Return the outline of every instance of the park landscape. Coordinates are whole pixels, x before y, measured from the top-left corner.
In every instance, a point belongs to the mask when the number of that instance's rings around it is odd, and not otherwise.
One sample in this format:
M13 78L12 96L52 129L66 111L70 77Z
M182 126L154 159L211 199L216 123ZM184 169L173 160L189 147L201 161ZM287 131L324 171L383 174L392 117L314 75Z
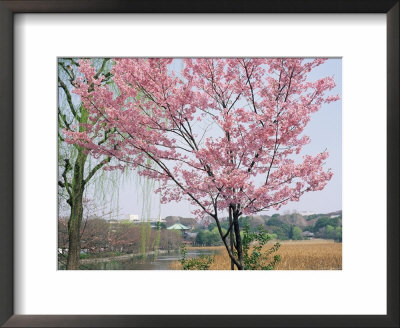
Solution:
M308 194L323 193L337 172L329 167L329 151L324 141L324 132L317 140L318 151L306 152L316 142L305 133L316 112L340 101L334 76L318 75L318 70L331 59L313 58L58 58L58 166L59 213L58 218L58 268L70 270L342 270L342 212L340 207L332 210L332 204L341 197L341 184L322 201L308 200L307 206L325 207L331 210L307 212L286 209L293 204L302 205ZM123 188L129 188L138 198L127 203L119 198ZM129 207L135 202L141 214L122 213L120 206Z

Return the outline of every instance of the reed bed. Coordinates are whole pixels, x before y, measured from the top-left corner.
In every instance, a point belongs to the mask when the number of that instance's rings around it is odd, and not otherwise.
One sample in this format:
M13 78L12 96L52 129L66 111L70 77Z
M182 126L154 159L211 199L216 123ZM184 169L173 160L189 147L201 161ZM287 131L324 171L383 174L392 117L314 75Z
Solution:
M276 254L280 255L281 260L277 265L275 269L278 270L342 270L342 243L338 243L328 240L316 240L292 241L283 241L280 248ZM208 249L216 252L214 261L210 267L210 270L230 270L230 260L223 246L218 247L195 247L191 249ZM177 261L171 264L170 269L177 270L182 269L181 264ZM273 244L271 242L264 246L268 250Z

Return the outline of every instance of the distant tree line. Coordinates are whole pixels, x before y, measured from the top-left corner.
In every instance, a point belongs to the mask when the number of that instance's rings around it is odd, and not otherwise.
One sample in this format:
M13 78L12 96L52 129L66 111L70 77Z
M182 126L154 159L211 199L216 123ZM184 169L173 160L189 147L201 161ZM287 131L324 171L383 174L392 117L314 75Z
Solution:
M332 239L338 242L342 242L342 214L331 218L325 214L315 214L303 217L299 213L282 215L277 213L270 216L244 216L239 219L240 227L249 226L250 232L256 232L260 226L267 230L272 239L287 240L299 240L313 238ZM199 226L193 230L198 233L195 239L195 244L211 246L222 244L218 241L217 234L217 227L215 223L211 223L207 226ZM229 227L229 221L221 221L221 228L226 232Z
M144 223L136 224L127 220L115 221L109 221L99 218L92 218L83 223L80 230L81 242L81 249L90 254L97 254L109 252L134 253L140 253L142 245L142 224L149 225L149 223ZM157 227L149 229L150 233L149 243L151 252L156 246L155 242L157 230L161 229L157 249L168 250L175 250L179 249L182 239L182 235L180 231L163 229ZM65 219L59 219L58 224L58 247L63 253L68 253L68 221Z
M304 217L297 213L284 215L276 214L269 216L244 216L239 219L240 227L248 226L250 233L257 232L260 226L264 228L270 239L285 240L299 240L313 238L333 239L338 242L342 242L342 215L331 217L321 214ZM147 225L151 223L134 223L128 220L109 221L96 217L85 220L80 228L81 249L85 252L93 255L110 252L127 253L141 253L143 230L143 224ZM178 250L183 241L198 246L221 246L222 242L219 236L218 228L215 223L201 224L192 218L172 217L167 217L165 222L157 222L150 230L148 243L150 251L157 249L166 250ZM68 218L60 218L58 224L58 247L64 254L68 254ZM189 228L188 232L182 235L182 231L166 229L176 223L181 223ZM229 220L221 221L221 228L224 234L229 228ZM159 238L156 243L157 233Z
M268 227L268 230L272 232L278 236L278 239L285 240L291 239L294 240L308 239L311 234L302 234L307 231L312 233L314 238L332 239L338 242L342 241L342 215L332 218L325 216L312 215L312 218L306 217L307 225L301 225L292 224L287 220L287 216L273 215L270 219L265 222Z
M314 233L316 238L333 239L338 242L342 242L342 217L341 215L338 217L330 218L325 216L318 218L315 224L304 228L304 231L309 231Z

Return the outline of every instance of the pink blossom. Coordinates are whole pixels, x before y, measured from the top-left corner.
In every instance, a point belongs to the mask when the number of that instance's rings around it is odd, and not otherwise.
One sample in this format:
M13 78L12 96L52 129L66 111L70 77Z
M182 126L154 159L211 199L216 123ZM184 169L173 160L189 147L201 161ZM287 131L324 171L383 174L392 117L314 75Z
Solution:
M90 124L83 126L80 132L65 131L67 141L88 149L93 156L108 155L119 161L119 165L110 165L105 169L139 168L139 173L161 182L159 192L163 202L178 201L185 197L198 207L194 213L199 216L213 215L233 205L242 214L252 214L271 208L276 209L290 201L298 201L304 193L323 189L332 176L332 172L322 169L329 153L323 152L314 156L306 155L301 163L295 163L294 158L310 140L303 132L310 120L311 114L319 110L323 104L338 100L338 96L330 95L335 83L333 77L325 77L311 82L307 76L314 68L322 64L326 59L307 61L297 58L251 59L240 58L218 59L185 59L182 71L171 73L169 66L173 60L156 58L144 59L117 58L111 72L118 92L113 91L101 78L95 79L95 71L88 61L80 61L80 76L75 81L76 88L73 92L81 97L83 105L87 108ZM103 137L108 131L113 131L103 143L96 144L87 136L90 132ZM207 130L207 125L213 125L213 129Z

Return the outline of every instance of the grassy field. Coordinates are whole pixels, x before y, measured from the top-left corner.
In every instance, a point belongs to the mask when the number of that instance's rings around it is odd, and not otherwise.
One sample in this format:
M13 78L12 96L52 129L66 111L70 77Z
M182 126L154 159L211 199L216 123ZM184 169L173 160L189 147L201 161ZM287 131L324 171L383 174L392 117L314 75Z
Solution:
M276 270L342 270L342 243L336 243L330 240L323 240L313 239L315 240L293 241L282 241L280 249L276 254L280 255L281 259L276 268ZM212 250L216 251L215 260L209 269L214 270L230 270L230 260L223 246L218 247L200 247L198 248ZM169 269L182 269L180 262L173 262ZM266 246L266 250L274 244L270 242ZM195 249L196 247L191 248Z

